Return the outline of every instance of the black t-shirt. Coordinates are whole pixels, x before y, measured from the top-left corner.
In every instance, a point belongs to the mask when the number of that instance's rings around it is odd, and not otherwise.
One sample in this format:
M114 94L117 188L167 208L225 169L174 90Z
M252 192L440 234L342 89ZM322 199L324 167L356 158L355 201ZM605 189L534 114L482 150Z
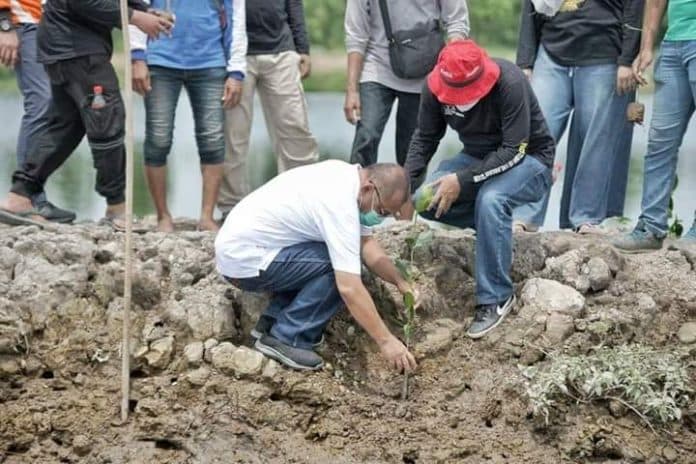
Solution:
M535 12L531 0L523 0L517 55L517 64L523 68L533 68L538 48L541 43L552 59L562 66L585 66L611 63L630 67L638 52L640 44L640 31L644 4L644 0L566 0L557 14L551 18Z
M506 60L495 58L495 62L500 66L500 77L490 92L467 112L461 112L454 106L441 104L425 84L422 91L417 128L412 138L405 167L410 175L413 188L417 187L448 126L455 130L464 146L464 152L482 161L457 173L462 189L460 197L470 191L473 186L514 167L527 155L534 157L550 168L553 164L556 144L550 134L535 95L526 77L516 65Z
M246 19L248 43L248 55L271 54L294 50L301 54L309 54L309 43L306 32L302 0L246 0Z

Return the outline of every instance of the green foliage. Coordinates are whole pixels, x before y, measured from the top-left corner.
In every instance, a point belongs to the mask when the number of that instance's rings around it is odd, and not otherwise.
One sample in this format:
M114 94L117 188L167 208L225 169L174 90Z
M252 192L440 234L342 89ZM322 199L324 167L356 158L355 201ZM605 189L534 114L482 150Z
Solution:
M469 9L471 37L486 46L495 45L499 46L516 47L521 2L516 0L495 0L477 1L468 1ZM307 27L311 45L330 50L344 49L344 19L346 0L304 0L304 7Z
M674 217L674 219L668 230L669 235L678 238L683 234L684 227L682 221L678 218L674 212L674 191L675 193L679 183L678 175L675 175L674 186L673 184L672 195L669 200L668 213L668 218Z
M541 369L533 367L521 369L527 380L527 393L535 415L542 415L548 423L550 414L559 401L569 399L584 402L614 399L626 405L645 420L651 419L663 423L682 419L681 407L688 405L689 395L694 392L689 385L689 373L678 352L660 351L641 345L633 345L614 348L605 347L590 355L576 356L555 356L548 365Z

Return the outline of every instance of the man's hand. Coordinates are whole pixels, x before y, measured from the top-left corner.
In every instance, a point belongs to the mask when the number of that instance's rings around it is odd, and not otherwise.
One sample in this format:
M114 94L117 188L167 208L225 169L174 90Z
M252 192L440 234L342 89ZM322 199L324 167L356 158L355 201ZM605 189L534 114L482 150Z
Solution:
M361 105L359 92L355 90L348 90L346 93L344 107L344 113L346 120L350 123L354 125L360 120L361 114Z
M132 64L132 74L133 72L132 82L133 90L142 96L143 96L151 90L151 84L148 65L144 60L135 60Z
M440 178L431 184L436 191L430 204L428 210L436 209L435 217L439 219L443 215L447 213L451 206L458 197L460 193L460 185L456 174L449 174Z
M300 59L299 66L301 79L304 79L310 76L311 72L311 57L307 54L300 54Z
M223 99L223 107L226 109L230 109L238 105L241 99L243 88L243 82L238 80L231 77L228 77L225 83Z
M651 49L642 49L634 61L632 67L633 74L634 78L638 83L640 85L647 85L647 80L642 73L652 64L653 60L653 53Z
M523 68L522 71L528 80L531 80L533 72L532 68Z
M401 342L395 337L392 335L385 342L380 344L380 349L382 354L392 367L398 371L404 371L409 372L415 370L417 366L415 358Z
M173 24L173 23L168 17L156 15L157 14L143 12L138 10L134 10L130 20L131 23L147 34L150 39L155 40L158 38L161 33L170 34Z
M402 279L397 285L397 287L402 296L404 296L408 293L411 293L414 299L414 309L418 309L421 305L422 301L421 300L420 293L413 285L406 281Z
M624 95L629 93L635 90L637 85L632 68L627 66L618 66L617 75L617 82L616 87L618 95Z
M18 57L19 43L16 30L12 30L7 32L0 32L0 62L1 64L10 68L14 68L15 64L17 63Z

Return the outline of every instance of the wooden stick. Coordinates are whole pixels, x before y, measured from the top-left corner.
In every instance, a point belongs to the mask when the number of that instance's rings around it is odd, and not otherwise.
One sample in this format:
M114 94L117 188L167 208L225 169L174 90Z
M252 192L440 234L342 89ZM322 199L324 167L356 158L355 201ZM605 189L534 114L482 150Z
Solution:
M125 242L125 259L123 325L123 333L121 354L122 358L122 391L121 418L123 422L127 421L129 412L130 366L130 315L132 291L132 223L133 201L133 132L132 89L132 69L131 62L128 5L127 0L120 0L120 6L124 54L124 65L125 73L123 85L124 89L125 121L126 125L125 138L126 162L126 206L125 219L126 223Z

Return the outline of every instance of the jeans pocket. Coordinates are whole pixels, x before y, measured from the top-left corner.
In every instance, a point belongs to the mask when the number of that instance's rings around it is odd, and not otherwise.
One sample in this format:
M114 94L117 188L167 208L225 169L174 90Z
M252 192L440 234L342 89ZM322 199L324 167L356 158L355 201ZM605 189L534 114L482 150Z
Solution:
M89 94L81 101L80 110L89 141L110 141L123 135L125 128L125 113L122 101L119 94L110 94L104 93L103 95L105 102L103 106L97 107L93 106L95 95Z

